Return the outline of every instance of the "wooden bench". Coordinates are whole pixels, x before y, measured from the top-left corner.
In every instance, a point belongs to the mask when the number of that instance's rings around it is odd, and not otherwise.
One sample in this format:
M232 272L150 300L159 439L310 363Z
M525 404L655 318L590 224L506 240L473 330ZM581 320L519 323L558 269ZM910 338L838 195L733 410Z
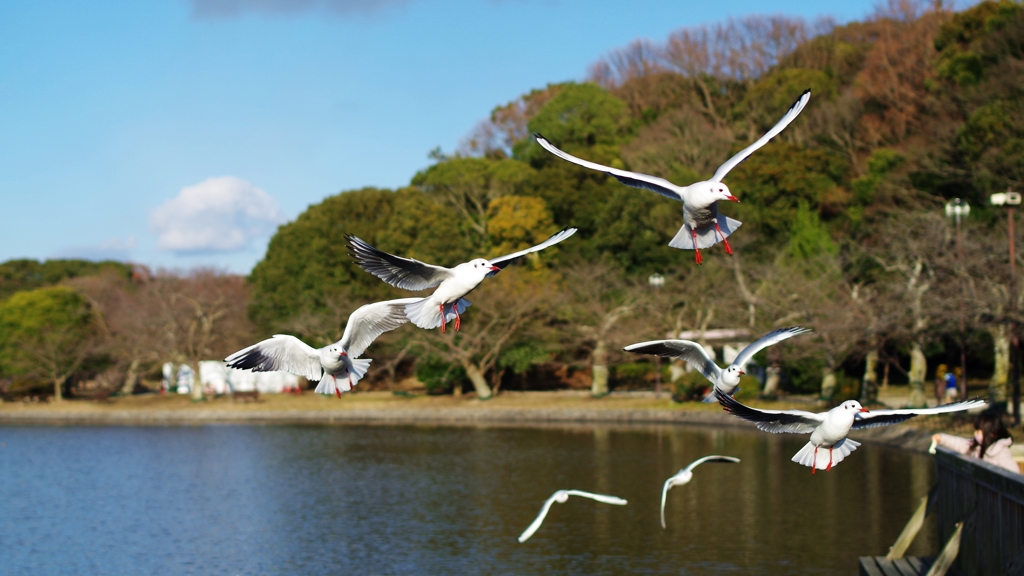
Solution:
M925 576L934 561L933 557L906 557L888 561L885 556L864 556L859 558L859 576Z
M232 400L238 402L236 401L249 402L259 402L259 393L258 388L250 391L236 391L232 392Z

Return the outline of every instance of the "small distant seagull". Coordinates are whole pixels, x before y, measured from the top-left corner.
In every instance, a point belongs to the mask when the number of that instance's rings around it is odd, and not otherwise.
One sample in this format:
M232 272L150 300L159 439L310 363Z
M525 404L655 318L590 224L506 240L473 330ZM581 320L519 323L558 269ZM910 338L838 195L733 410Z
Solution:
M563 503L567 501L569 496L579 496L589 498L601 502L617 505L626 505L627 501L623 499L613 496L597 494L576 490L558 490L549 498L544 503L538 516L522 534L518 537L518 541L522 543L529 539L539 528L543 522L551 506L554 502Z
M812 475L818 469L829 470L840 462L861 444L846 437L850 430L891 425L919 415L927 415L967 410L988 404L984 399L973 399L931 408L869 411L856 401L846 401L827 412L815 413L796 410L761 410L746 406L726 395L719 395L718 400L726 411L736 416L755 423L760 430L773 433L811 433L810 441L791 459L799 464L812 467ZM819 459L818 448L828 449L828 457L826 462L823 451Z
M438 287L430 297L415 300L406 306L406 315L411 322L424 329L432 329L440 326L443 334L447 323L454 318L456 332L461 328L461 314L471 303L462 297L475 289L484 279L495 275L511 263L528 254L539 251L563 241L573 235L578 230L572 226L558 232L540 244L514 253L490 260L480 258L458 265L451 269L424 263L414 259L400 257L379 250L357 237L347 236L352 255L360 267L393 286L409 290L423 290L436 286Z
M802 327L791 327L772 331L743 349L737 356L730 366L723 370L717 366L700 344L686 340L663 340L644 342L626 346L623 350L636 353L670 357L682 359L698 370L714 385L711 390L702 401L706 403L716 402L716 394L734 395L738 390L740 378L744 373L743 369L755 354L761 350L791 337L810 332L810 330Z
M753 153L764 146L790 124L803 110L810 98L810 90L805 90L777 124L758 140L735 155L718 168L710 180L695 183L688 186L678 186L662 178L608 167L578 158L558 149L539 133L533 134L538 143L548 151L569 162L608 174L627 186L646 189L684 203L683 211L684 225L670 243L671 247L696 251L696 264L702 264L701 248L709 248L720 241L724 242L726 253L733 254L727 239L742 223L717 213L717 202L722 200L740 202L722 181L729 172Z
M225 359L230 368L247 369L256 372L285 371L300 375L312 381L320 380L315 392L325 394L336 394L339 398L342 392L350 391L365 374L372 359L357 359L374 340L383 333L395 329L408 322L405 313L405 306L420 299L406 298L367 304L357 309L350 315L343 336L338 342L319 349L312 348L294 336L286 335L277 335L235 353Z
M687 484L693 479L693 469L705 462L739 463L740 459L734 457L715 455L711 455L699 459L693 462L673 476L667 479L664 484L661 499L661 526L666 529L665 517L664 513L667 493L670 488Z

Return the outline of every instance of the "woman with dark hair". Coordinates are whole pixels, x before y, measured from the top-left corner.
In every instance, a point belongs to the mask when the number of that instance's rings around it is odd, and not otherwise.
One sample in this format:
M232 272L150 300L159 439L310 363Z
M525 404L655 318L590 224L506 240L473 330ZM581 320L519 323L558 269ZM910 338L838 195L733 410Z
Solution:
M932 438L933 442L965 455L982 458L986 462L1019 474L1021 470L1011 454L1012 437L1006 428L1000 415L994 412L987 411L978 415L974 421L974 436L971 440L946 434L934 434Z

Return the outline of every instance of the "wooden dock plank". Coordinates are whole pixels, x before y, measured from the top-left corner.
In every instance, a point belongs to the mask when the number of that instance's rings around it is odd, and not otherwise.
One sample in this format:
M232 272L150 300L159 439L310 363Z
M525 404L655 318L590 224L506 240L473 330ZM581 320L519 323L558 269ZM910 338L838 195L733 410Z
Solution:
M875 560L878 566L885 576L903 576L898 568L890 561L884 557L876 557Z
M874 557L867 556L859 558L860 568L859 572L860 576L925 576L935 559L929 557L907 557L891 561L882 556Z
M870 556L859 557L860 568L859 573L860 576L885 576L883 572L878 567L874 557Z

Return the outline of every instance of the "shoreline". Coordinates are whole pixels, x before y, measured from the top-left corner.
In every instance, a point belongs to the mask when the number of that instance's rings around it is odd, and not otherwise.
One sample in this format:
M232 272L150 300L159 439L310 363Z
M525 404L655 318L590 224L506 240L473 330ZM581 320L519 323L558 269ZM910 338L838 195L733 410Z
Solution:
M285 425L396 425L528 427L599 425L650 426L709 426L756 430L753 424L728 414L715 405L677 404L648 395L613 395L595 401L586 393L562 392L507 393L483 403L472 398L426 397L405 398L385 392L364 392L337 400L333 398L304 396L266 396L259 403L236 403L224 398L193 404L189 399L166 396L119 398L107 403L71 400L60 405L0 403L0 426L20 425L55 426L93 425L156 426L188 426L218 424ZM919 453L926 452L933 430L905 424L856 431L850 435L855 440L892 446Z

